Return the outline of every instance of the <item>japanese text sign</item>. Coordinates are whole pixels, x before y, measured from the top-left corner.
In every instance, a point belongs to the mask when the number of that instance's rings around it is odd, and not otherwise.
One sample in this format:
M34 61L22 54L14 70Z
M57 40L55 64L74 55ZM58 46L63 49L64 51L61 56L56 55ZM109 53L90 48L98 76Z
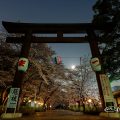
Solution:
M7 104L7 108L16 108L18 100L20 89L21 88L12 88L11 87L10 92Z
M113 96L110 84L109 79L107 76L107 75L104 74L100 74L100 80L101 84L104 97L105 102L112 102L113 100Z

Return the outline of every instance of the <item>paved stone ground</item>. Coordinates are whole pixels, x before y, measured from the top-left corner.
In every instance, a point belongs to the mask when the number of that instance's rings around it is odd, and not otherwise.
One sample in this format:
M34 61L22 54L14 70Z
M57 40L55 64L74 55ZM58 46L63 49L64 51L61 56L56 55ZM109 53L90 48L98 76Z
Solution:
M16 120L120 120L120 117L119 119L107 118L97 116L85 115L84 114L70 111L62 110L55 110L53 111L41 112L34 114L36 115L24 116L21 118L13 119Z

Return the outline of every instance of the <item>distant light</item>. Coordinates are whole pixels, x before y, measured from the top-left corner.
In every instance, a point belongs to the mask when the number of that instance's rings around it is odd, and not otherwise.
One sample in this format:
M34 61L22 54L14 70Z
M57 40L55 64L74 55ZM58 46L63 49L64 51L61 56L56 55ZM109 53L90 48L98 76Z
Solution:
M100 105L103 103L99 102L99 106Z
M40 105L43 105L45 103L41 102Z
M42 102L38 102L38 103L41 107L44 103Z
M27 102L31 102L31 100L30 100Z
M88 102L91 103L92 101L93 100L89 99Z
M74 65L72 65L71 68L72 69L74 70L76 66Z

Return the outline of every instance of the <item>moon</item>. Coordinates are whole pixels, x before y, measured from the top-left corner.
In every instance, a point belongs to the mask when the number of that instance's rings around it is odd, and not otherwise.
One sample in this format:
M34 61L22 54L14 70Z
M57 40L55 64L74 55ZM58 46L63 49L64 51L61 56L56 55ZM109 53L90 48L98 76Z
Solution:
M76 66L74 65L72 65L71 68L72 69L74 70Z

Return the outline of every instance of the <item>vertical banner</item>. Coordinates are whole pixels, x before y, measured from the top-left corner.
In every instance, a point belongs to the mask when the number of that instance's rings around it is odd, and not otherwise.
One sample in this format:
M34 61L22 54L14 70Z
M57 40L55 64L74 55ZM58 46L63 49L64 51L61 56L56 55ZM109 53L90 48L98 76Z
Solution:
M21 88L11 88L10 91L9 97L7 103L7 108L16 108L18 100L20 89Z
M104 97L105 102L113 102L114 104L114 100L111 88L108 76L104 74L100 74L100 80L102 87L102 89Z

